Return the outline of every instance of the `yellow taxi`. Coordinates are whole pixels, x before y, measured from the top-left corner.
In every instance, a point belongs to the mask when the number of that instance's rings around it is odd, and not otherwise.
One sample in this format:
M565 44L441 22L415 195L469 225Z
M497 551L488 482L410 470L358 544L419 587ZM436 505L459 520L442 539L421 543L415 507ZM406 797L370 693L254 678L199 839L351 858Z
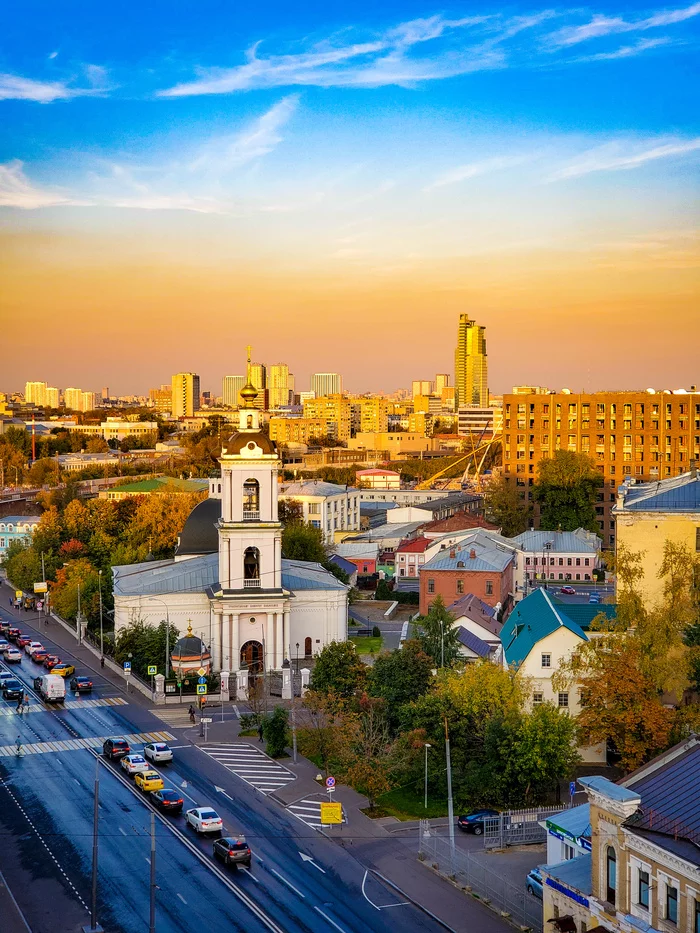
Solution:
M153 770L145 770L147 771L137 772L135 776L135 784L145 793L161 790L165 787L163 780L157 771Z
M51 673L59 675L64 678L75 675L75 668L74 666L64 662L60 662L51 667Z

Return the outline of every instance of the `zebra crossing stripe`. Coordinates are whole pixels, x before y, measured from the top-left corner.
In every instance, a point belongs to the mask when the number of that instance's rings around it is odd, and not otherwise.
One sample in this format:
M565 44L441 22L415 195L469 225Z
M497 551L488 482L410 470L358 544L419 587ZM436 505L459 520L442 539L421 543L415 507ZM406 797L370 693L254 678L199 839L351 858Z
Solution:
M72 739L57 741L33 743L21 746L24 754L42 754L54 752L81 750L88 748L100 748L105 740L112 737L112 735L105 735L86 738ZM139 744L153 741L153 735L157 736L159 741L167 741L176 738L167 732L149 733L134 733L124 737L132 744ZM0 756L5 757L16 756L17 752L16 745L0 746Z
M262 793L268 794L285 786L291 781L296 780L295 774L266 755L260 749L250 745L222 745L200 746L201 750L217 761L225 768Z

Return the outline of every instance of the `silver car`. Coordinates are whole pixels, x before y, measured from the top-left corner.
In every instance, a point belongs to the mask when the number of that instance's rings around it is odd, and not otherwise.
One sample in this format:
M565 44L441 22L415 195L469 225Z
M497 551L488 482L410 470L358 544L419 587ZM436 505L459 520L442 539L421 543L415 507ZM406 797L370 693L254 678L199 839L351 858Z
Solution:
M150 743L144 746L143 753L146 759L152 762L157 763L171 762L173 759L173 753L169 746L165 743L160 742L158 743Z

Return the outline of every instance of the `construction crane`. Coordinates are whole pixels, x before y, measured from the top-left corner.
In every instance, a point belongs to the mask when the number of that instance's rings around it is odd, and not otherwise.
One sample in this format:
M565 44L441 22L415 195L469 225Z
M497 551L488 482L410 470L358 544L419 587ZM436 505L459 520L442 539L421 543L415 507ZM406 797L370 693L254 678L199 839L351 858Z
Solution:
M435 481L458 465L474 458L476 475L479 476L482 467L489 449L495 440L500 440L500 435L494 437L487 442L479 444L476 448L472 449L469 453L450 464L446 467L424 480L415 487L418 490L431 489ZM476 467L476 454L483 450L484 452L478 467Z

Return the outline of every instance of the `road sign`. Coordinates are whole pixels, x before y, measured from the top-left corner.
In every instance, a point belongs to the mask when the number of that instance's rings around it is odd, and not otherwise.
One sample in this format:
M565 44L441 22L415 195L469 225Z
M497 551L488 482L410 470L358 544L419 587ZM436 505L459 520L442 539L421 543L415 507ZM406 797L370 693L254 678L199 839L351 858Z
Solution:
M201 684L206 684L207 682L206 677L202 676L200 676L198 680L198 683Z
M206 695L207 693L207 685L205 684L198 684L196 687L196 691L198 695Z
M212 718L207 718L203 717L201 720L203 724L211 723L213 722Z
M148 667L147 671L148 675L155 675L157 672L157 665L148 665Z
M18 599L22 599L23 595L23 591L19 590L16 590L15 593L15 598Z
M199 668L197 672L200 677L204 677L206 674L206 670L202 667Z
M48 586L46 582L34 582L34 594L42 593L46 593L48 589Z
M575 795L576 791L576 783L575 781L571 781L569 787L569 793L572 798Z
M327 803L321 802L320 806L321 814L321 822L323 825L342 824L343 820L342 813L342 803Z
M123 668L125 672L131 672L131 663L132 662L128 661L123 663Z
M325 784L328 789L335 787L336 781L334 777L330 776L329 775L326 779Z

